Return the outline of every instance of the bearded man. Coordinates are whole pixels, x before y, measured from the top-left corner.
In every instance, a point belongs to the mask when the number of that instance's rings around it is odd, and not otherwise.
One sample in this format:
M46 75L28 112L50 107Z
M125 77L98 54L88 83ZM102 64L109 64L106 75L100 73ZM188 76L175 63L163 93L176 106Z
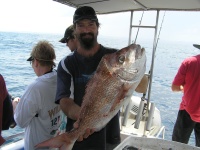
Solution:
M58 66L57 79L57 88L56 103L60 104L60 107L67 117L66 131L70 131L74 127L76 128L78 124L76 121L79 116L80 111L80 107L82 103L84 94L85 94L86 85L95 72L100 61L102 57L106 54L116 52L116 49L111 48L107 48L98 43L97 39L99 28L99 24L97 16L93 8L87 6L83 6L76 9L73 18L74 34L77 41L77 49L72 53L66 57L61 60ZM97 132L93 133L93 130L91 129L86 130L84 135L80 136L78 141L76 141L74 145L73 150L104 150L113 149L116 145L120 143L120 134L119 117L118 113L104 128Z

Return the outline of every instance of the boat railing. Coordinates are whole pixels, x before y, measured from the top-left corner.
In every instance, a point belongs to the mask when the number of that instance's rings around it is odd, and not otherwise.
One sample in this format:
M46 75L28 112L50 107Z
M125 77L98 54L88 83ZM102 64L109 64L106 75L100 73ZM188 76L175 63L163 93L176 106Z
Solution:
M11 140L15 138L22 137L24 136L24 132L20 132L20 133L15 134L4 138L6 141Z
M158 132L155 137L158 138L160 138L161 135L163 140L165 137L164 138L165 132L165 126L162 126Z
M3 138L7 141L2 145L0 146L0 150L24 150L24 132L19 132L21 133L16 133L16 134L5 137Z

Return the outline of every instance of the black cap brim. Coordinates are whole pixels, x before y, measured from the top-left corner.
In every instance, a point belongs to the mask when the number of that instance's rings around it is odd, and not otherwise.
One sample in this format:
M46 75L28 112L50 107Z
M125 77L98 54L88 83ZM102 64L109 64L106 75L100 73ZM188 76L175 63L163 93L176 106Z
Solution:
M196 44L193 44L194 47L200 49L200 45Z
M59 42L64 43L66 43L66 38L62 38Z
M75 24L76 23L81 20L86 19L93 21L98 22L98 20L96 16L84 16L82 17L77 18L79 19L75 19L73 23Z
M28 61L32 61L33 59L33 57L31 56L26 60Z

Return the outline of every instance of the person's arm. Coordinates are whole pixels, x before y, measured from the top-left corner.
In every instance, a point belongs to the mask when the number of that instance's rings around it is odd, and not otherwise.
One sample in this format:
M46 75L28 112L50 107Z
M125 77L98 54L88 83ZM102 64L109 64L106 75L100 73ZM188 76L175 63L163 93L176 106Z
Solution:
M69 98L65 97L67 98L62 98L60 101L60 105L61 109L65 114L66 116L74 120L77 120L80 112L80 106L79 106L76 104L75 104L73 99Z
M68 117L76 121L73 126L74 128L78 128L79 126L79 120L77 120L79 118L80 110L81 107L74 103L74 100L70 98L62 98L60 101L60 105L61 109L65 114ZM90 129L88 128L83 135L79 136L79 137L77 141L81 141L86 138L90 135L94 133L94 129Z
M188 59L185 59L181 64L176 75L175 76L171 86L171 90L174 92L178 92L180 91L184 92L185 79L186 77L188 65Z
M173 92L176 92L183 91L183 89L184 89L182 85L180 86L179 86L172 84L171 88Z
M75 129L79 127L79 120L78 120L80 112L81 107L75 103L74 104L74 100L72 98L68 98L67 96L69 96L71 92L70 90L70 86L74 83L71 83L71 75L68 73L69 71L64 70L61 64L61 62L64 60L61 60L58 66L57 73L57 86L56 103L59 103L61 108L61 109L67 117L71 119L76 120L76 121L73 125L73 126ZM82 141L85 137L86 138L94 132L94 130L92 129L86 129L85 133L83 135L79 136L78 141ZM66 97L63 97L64 94ZM67 89L69 90L66 90Z
M41 101L40 95L41 90L35 86L35 83L29 85L26 90L25 92L20 99L20 101L16 99L15 98L15 103L18 103L14 112L14 118L16 122L19 127L24 128L28 126L32 120L36 115L40 109L40 106L42 106Z

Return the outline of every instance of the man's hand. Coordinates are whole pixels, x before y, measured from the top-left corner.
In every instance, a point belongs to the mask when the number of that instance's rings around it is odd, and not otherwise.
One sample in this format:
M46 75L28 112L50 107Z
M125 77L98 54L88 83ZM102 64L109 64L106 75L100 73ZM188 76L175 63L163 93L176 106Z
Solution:
M184 92L184 88L181 84L180 89L183 93Z
M183 93L184 89L184 86L182 85L178 86L173 84L172 85L171 87L172 91L177 92L182 91Z
M13 108L13 110L14 112L16 108L18 103L19 103L20 99L21 98L17 97L13 99L15 100L12 101Z

